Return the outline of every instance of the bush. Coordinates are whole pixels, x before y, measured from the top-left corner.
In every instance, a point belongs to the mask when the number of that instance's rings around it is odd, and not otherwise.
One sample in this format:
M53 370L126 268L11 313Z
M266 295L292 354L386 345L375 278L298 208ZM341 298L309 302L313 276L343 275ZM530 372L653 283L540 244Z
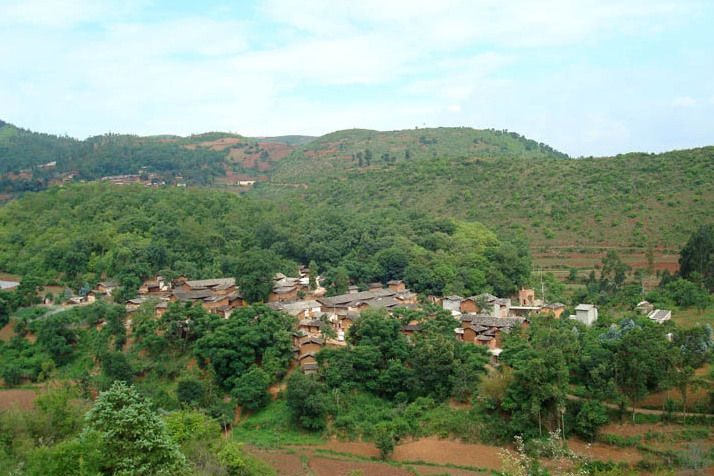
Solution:
M177 385L177 398L180 403L191 405L197 405L205 398L205 387L202 381L192 377L188 377L179 381Z
M299 372L295 372L289 378L287 384L286 399L288 407L293 417L297 423L305 429L319 431L325 428L325 421L328 410L329 402L327 392L327 387L312 376L307 376Z
M589 441L594 441L596 437L599 428L608 422L607 410L599 401L589 400L583 403L576 417L575 424L575 430L578 435Z
M391 422L383 422L376 425L374 435L375 444L380 451L380 457L385 460L393 451L396 444L396 436L394 427Z
M241 445L234 442L226 442L218 453L218 459L227 471L227 474L231 476L271 476L276 474L274 470L265 463L251 456L244 453L241 449Z
M270 396L267 391L270 383L270 377L261 367L253 366L250 370L239 377L231 393L233 399L246 410L255 411L265 407L270 400Z

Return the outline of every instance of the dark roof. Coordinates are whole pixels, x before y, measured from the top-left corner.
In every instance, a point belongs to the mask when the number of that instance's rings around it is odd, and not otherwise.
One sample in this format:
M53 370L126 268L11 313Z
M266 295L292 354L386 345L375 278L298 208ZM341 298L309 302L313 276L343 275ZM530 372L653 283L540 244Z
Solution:
M386 283L389 285L390 284L401 284L404 282L401 280L390 280Z
M299 322L299 326L304 327L321 327L323 326L323 322L321 320L317 319L304 319Z
M309 363L301 366L301 367L303 371L312 370L318 370L319 368L318 364L316 363Z
M497 317L472 314L471 317L472 329L476 326L503 328L509 328L523 323L526 319L522 317Z
M418 324L408 324L403 327L403 330L408 331L414 332L419 331L421 330L421 326Z
M312 357L314 358L316 357L316 353L312 352L308 352L306 353L301 355L298 359L298 360L302 360L308 357Z
M274 288L272 292L276 294L287 294L296 290L297 286L286 286L282 287Z
M476 335L476 340L482 341L485 342L491 341L493 338L492 336L484 335L478 335L477 337Z
M219 290L224 290L230 288L231 286L235 286L235 278L217 278L215 279L195 280L185 281L186 285L193 289L200 289L211 288Z
M560 303L550 303L552 304L547 304L543 306L544 308L553 309L560 308L564 308L565 306L564 304Z
M179 301L188 301L201 300L212 297L215 294L209 289L198 289L190 291L186 291L179 289L173 290L173 294Z
M335 306L346 305L358 301L366 301L382 297L394 296L396 292L391 290L381 288L372 290L353 293L349 293L336 296L320 298L318 301L325 306Z
M320 338L311 336L308 337L303 339L300 343L300 345L303 345L309 343L314 343L319 345L323 345L324 344L324 340Z

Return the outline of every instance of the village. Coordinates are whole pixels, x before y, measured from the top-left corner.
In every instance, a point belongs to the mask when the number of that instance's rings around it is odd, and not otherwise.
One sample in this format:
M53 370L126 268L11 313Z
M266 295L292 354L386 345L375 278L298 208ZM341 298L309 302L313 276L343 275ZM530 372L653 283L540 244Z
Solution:
M279 273L275 275L266 305L274 310L283 312L295 318L293 337L294 366L306 373L313 373L318 370L317 353L324 347L342 347L347 345L346 333L366 310L382 310L392 317L397 309L422 310L425 305L433 305L450 313L454 319L454 339L486 347L493 364L497 365L504 337L514 329L527 327L532 320L549 315L557 319L564 316L590 327L598 320L598 307L592 304L578 304L573 313L565 316L566 305L559 303L546 303L536 297L535 289L521 288L515 296L503 298L487 293L465 297L456 295L420 297L408 289L402 280L391 280L384 284L380 282L371 283L361 290L357 285L350 285L346 294L328 296L321 277L316 278L312 287L308 268L303 266L295 278ZM170 280L157 276L142 283L136 297L127 301L125 306L129 316L142 306L152 306L155 317L160 319L171 303L198 304L210 313L220 318L228 319L234 310L248 305L233 277L195 280L182 276ZM102 281L95 289L66 298L64 306L86 305L101 300L110 299L118 284L112 281ZM638 303L636 310L660 324L671 319L671 311L656 309L647 301ZM421 331L417 320L403 323L402 333L409 337ZM131 319L127 319L126 325L131 332Z

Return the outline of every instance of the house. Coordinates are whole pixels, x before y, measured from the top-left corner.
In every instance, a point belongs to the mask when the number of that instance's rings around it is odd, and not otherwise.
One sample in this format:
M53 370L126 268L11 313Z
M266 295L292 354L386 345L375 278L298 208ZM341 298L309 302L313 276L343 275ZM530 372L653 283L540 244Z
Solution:
M510 306L510 315L514 316L518 316L525 317L541 312L542 308L539 306L525 306L520 305L516 306Z
M547 304L542 307L540 313L549 313L553 314L556 319L559 319L562 314L565 310L565 305L561 303L553 303L551 304Z
M166 311L168 307L168 301L161 301L156 305L154 309L154 313L156 317L161 317Z
M346 294L328 297L322 297L317 299L321 306L323 312L330 312L335 313L341 309L346 311L351 310L357 310L366 307L369 301L380 298L393 297L398 293L391 290L381 288L369 291L355 292L350 292Z
M387 282L388 289L398 292L406 290L406 288L405 283L401 280L391 280Z
M456 314L461 313L461 302L463 298L457 295L451 295L443 298L442 301L442 308L446 310L451 311L452 314Z
M496 317L483 314L469 314L461 316L461 332L457 331L457 335L461 335L464 342L487 346L491 349L497 349L501 347L502 333L509 333L513 328L527 326L527 320L522 317Z
M154 279L146 280L139 289L138 291L140 295L159 295L163 293L168 293L171 289L171 283L167 280L160 276L156 276Z
M118 287L118 283L114 281L102 281L104 282L99 282L97 285L97 289L100 293L105 294L111 296L113 290L117 288Z
M293 301L298 298L298 285L288 285L286 286L278 286L274 287L268 298L268 302L274 302Z
M355 285L350 285L348 288L348 293L351 294L355 294L359 292L359 287Z
M402 333L406 335L408 337L413 335L421 330L421 328L420 324L416 321L410 321L409 323L405 325L402 329Z
M471 296L463 299L460 304L460 313L477 313L481 310L479 304L477 303L476 296Z
M300 278L288 277L281 273L277 273L273 279L273 288L268 298L268 302L272 302L293 301L298 299L298 292L302 291L304 292L309 291L308 281ZM301 283L301 280L305 281L305 285Z
M383 287L382 283L378 282L368 283L368 289L369 291L373 291L383 289Z
M648 318L653 321L659 323L657 324L662 324L666 321L671 319L671 310L666 310L656 309L648 314Z
M0 280L0 290L12 290L19 286L20 283L17 281L4 280Z
M304 370L305 365L313 364L317 366L316 353L312 352L308 352L303 354L298 358L301 368L303 368Z
M518 301L520 306L535 306L535 293L534 289L527 289L523 288L518 291Z
M184 291L209 291L215 294L222 294L226 295L230 294L236 290L235 282L235 278L214 278L216 279L192 280L185 280L181 286Z
M319 319L307 319L299 321L298 329L311 336L320 336L322 327L325 324Z
M315 354L320 351L325 344L324 339L318 337L312 336L307 336L302 338L299 342L299 354L302 355L309 353Z
M215 279L173 282L179 286L175 286L168 299L173 302L186 302L199 303L210 312L221 315L225 317L230 314L231 309L246 305L240 292L236 287L234 278L219 278Z
M272 309L284 312L299 319L304 319L318 317L322 314L320 302L314 300L307 300L303 301L288 301L284 302L278 301L267 304Z
M140 297L136 297L138 298L129 299L126 304L125 308L127 312L132 312L136 310L143 304L148 301L146 298Z
M597 321L598 317L598 311L595 305L591 304L579 304L575 309L576 314L570 316L570 319L576 320L582 323L587 326L591 326Z
M648 315L654 311L654 305L649 302L645 300L638 303L635 309L639 312L644 315Z

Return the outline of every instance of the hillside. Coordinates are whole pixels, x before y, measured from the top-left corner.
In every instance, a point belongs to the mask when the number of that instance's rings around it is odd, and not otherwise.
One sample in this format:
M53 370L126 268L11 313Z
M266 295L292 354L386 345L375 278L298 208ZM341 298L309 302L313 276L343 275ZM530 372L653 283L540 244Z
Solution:
M219 184L234 185L239 181L263 175L272 170L277 162L290 154L297 144L305 144L312 139L306 136L291 136L253 139L230 133L212 132L184 137L169 135L143 137L131 135L108 134L92 137L82 141L68 137L34 132L0 121L0 192L6 193L42 190L50 185L81 180L94 180L109 176L126 175L141 175L134 180L147 184L164 182L171 183L184 182L195 185Z
M661 268L671 268L676 258L666 253L679 247L691 232L714 216L714 147L650 154L633 153L614 157L572 159L547 147L511 133L465 129L427 129L410 131L382 132L358 130L329 134L302 147L277 167L270 184L255 191L260 195L280 199L299 199L311 204L320 203L350 211L395 208L421 210L437 215L481 222L505 236L523 232L529 237L534 253L554 268L561 261L580 254L581 267L587 267L606 248L621 248L643 267L645 251L650 247L663 261ZM365 155L371 155L368 165Z

